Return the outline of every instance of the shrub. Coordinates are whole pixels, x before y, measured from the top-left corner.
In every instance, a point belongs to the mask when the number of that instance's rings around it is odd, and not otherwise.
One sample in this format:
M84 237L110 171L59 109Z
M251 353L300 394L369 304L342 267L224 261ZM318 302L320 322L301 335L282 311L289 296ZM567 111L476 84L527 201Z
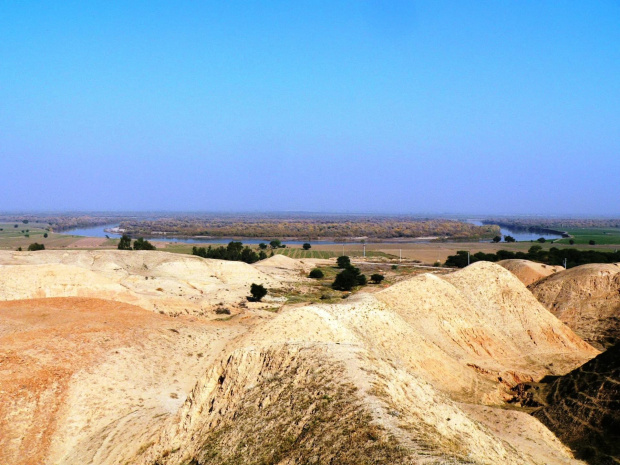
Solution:
M536 240L540 243L545 243L546 241L547 240L543 237L541 237Z
M372 274L370 278L372 282L378 284L385 279L384 275L383 275L376 273L374 274Z
M32 251L45 250L45 248L44 244L35 243L28 245L28 251Z
M309 250L311 248L311 244L309 243L304 243L302 247L303 247L304 250Z
M499 243L501 240L501 236L496 236L491 240L495 243Z
M230 315L231 313L231 311L227 308L223 307L219 307L215 309L215 313L218 314L223 314Z
M516 242L516 239L513 237L509 235L505 235L507 236L504 236L504 241L508 243L511 243Z
M569 239L569 243L570 245L574 245L575 242L574 239Z
M260 302L263 297L267 294L267 291L264 286L257 284L252 283L250 288L251 300L253 301Z
M263 250L267 249L267 244L264 243L260 243L259 245L259 249Z
M589 245L594 245L597 243L593 240L589 240Z
M282 246L281 241L277 239L273 239L275 240L270 241L270 245L272 249L281 248Z
M44 233L43 237L46 238L48 238L48 233Z
M337 259L337 267L340 268L346 268L350 266L351 266L350 258L347 256L342 255L344 256L339 256Z
M315 268L309 273L309 277L315 279L319 279L324 277L324 273L320 270L321 269Z
M136 250L155 250L155 246L151 243L143 238L138 238L140 239L135 240L133 245L133 249Z
M391 266L392 271L393 270L397 270L398 269L398 265L394 264Z

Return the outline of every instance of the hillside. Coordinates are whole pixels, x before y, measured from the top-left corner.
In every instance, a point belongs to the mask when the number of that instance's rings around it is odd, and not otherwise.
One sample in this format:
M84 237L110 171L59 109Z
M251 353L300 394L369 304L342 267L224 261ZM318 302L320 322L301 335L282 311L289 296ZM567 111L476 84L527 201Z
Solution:
M286 307L275 313L240 306L231 317L216 322L195 313L175 317L152 311L152 304L164 302L176 287L165 288L159 301L129 283L167 277L174 286L203 281L203 272L219 273L217 286L242 286L258 276L281 286L276 277L240 263L236 270L214 260L175 256L160 252L95 254L90 252L4 255L11 279L2 274L4 299L12 299L36 284L32 296L47 292L74 294L79 291L89 296L0 301L1 374L0 387L9 401L0 410L0 462L20 464L201 464L328 463L351 464L431 463L520 464L578 464L569 451L543 424L523 411L507 410L516 383L567 374L599 353L543 308L517 278L499 265L481 262L447 276L420 275L373 293L361 292L337 303ZM287 281L305 265L287 261L267 262L265 268L291 271ZM122 289L144 300L146 309L109 299L123 299ZM92 299L99 292L109 300Z
M237 312L245 304L251 283L263 284L269 287L280 285L278 281L246 263L201 258L193 256L154 251L123 251L115 250L83 251L46 251L33 252L0 252L0 300L10 300L49 297L67 297L76 296L109 299L136 305L154 311L171 315L186 314L206 316L212 315L214 307L225 306Z
M548 405L533 414L538 418L563 440L577 451L577 455L591 463L600 465L615 464L620 461L620 345L615 345L581 367L558 379L549 386L546 401Z
M550 311L570 327L585 340L599 348L605 348L617 342L620 338L620 264L588 264L566 270L546 278L534 284L529 287L534 296Z

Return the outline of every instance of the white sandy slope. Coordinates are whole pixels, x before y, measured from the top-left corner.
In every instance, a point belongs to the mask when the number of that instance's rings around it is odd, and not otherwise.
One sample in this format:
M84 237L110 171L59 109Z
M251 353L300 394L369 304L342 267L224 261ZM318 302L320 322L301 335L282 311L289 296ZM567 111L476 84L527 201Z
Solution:
M578 463L546 428L524 412L504 413L502 398L515 382L568 371L598 354L539 304L518 279L497 264L478 263L443 279L432 275L413 278L373 295L361 294L340 304L290 308L242 337L200 380L175 419L171 421L138 463L182 464L198 458L209 464L209 450L217 455L217 461L236 457L232 441L244 438L248 422L255 423L253 431L269 431L288 419L280 415L268 416L278 402L300 402L295 396L312 397L311 379L318 367L331 367L334 383L347 383L356 387L351 403L359 402L372 417L372 422L387 431L408 453L401 463L478 463L491 464ZM265 441L265 448L271 447L269 435L253 437L254 454L265 453L256 442ZM275 375L286 396L264 389ZM299 432L312 422L312 414L296 416ZM233 420L244 416L258 404L257 414L241 424ZM319 440L315 446L327 460L330 453ZM318 391L316 403L327 394ZM285 462L294 461L294 450ZM248 405L246 399L251 397L255 403ZM268 409L261 415L259 406ZM299 393L306 385L309 392Z
M269 288L281 284L275 279L245 263L210 259L156 251L50 251L32 252L0 252L0 300L11 300L44 297L63 297L76 296L111 299L137 305L150 310L170 314L208 314L214 306L236 306L244 303L252 283L262 284Z

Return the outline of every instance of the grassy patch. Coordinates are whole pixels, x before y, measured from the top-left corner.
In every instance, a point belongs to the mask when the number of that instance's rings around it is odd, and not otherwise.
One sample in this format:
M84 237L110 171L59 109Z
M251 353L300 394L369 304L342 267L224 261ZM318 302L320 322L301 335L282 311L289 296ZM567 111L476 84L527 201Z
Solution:
M590 240L594 240L596 244L607 245L620 245L620 228L581 228L577 229L571 229L566 231L572 236L575 244L588 244ZM568 244L570 239L568 238L564 238L562 239L555 242L557 243Z

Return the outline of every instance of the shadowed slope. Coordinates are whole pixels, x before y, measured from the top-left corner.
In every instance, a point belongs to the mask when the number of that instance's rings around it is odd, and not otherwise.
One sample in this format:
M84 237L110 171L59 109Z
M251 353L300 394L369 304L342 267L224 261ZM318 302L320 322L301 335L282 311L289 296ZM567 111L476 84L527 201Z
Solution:
M578 456L594 464L609 464L620 463L620 345L615 345L606 351L577 369L553 382L549 388L546 400L548 405L533 414L557 434L560 439L577 451Z

